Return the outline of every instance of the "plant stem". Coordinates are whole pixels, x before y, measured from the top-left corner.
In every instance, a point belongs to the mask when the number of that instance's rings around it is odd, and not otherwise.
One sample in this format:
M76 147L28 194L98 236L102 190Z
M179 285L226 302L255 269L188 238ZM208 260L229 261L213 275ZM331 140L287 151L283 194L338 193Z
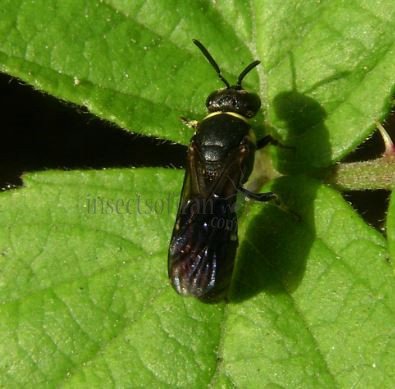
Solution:
M325 181L337 187L341 190L347 191L354 190L377 190L379 189L390 190L395 188L395 155L385 155L380 158L368 161L348 163L341 163L337 164Z

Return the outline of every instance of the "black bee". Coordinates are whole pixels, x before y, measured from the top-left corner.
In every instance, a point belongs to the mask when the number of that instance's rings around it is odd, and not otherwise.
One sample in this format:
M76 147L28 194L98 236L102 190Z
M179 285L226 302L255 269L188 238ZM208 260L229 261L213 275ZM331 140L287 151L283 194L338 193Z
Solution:
M215 301L225 297L231 281L238 242L235 206L238 191L242 191L247 196L260 201L268 201L276 196L272 193L252 193L242 187L250 175L253 167L255 150L270 142L271 137L265 137L257 142L248 120L256 115L260 108L261 101L258 95L244 90L241 84L244 77L261 62L255 61L248 65L240 74L235 85L231 86L222 75L219 67L205 47L197 40L193 40L227 87L211 93L205 102L209 113L201 122L190 122L191 126L197 128L188 148L186 172L177 216L169 248L168 267L168 275L175 290L181 294L194 296L204 301Z

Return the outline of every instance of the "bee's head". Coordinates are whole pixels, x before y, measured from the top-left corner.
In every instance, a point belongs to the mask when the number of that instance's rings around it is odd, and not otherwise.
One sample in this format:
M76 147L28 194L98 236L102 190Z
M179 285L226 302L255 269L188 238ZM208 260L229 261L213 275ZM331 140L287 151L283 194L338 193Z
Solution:
M235 112L247 118L250 118L256 115L261 105L261 101L258 95L252 92L248 92L242 88L238 88L235 86L226 88L215 91L209 95L206 101L206 106L209 112L215 112L219 111L226 112Z
M199 41L194 39L193 42L197 45L209 62L215 69L219 77L227 87L216 91L215 91L209 95L206 101L206 106L209 112L233 112L241 115L247 118L250 118L256 115L261 105L261 101L258 95L254 93L246 91L242 86L242 81L249 72L261 62L259 61L255 61L248 65L240 74L235 85L231 86L227 80L222 76L220 68L206 48Z

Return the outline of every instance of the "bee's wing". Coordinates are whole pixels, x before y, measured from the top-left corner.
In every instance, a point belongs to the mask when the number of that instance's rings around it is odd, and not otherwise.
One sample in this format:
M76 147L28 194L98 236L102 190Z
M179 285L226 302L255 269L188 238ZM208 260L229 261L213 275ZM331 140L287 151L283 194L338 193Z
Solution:
M173 285L177 292L187 295L193 295L204 300L218 299L226 292L230 283L234 265L234 259L238 243L237 236L237 218L234 210L237 189L243 174L242 165L244 161L238 149L231 152L222 165L214 180L209 180L201 172L206 166L197 149L192 142L188 155L188 162L180 204L169 250L168 272Z
M217 299L223 296L228 288L233 270L235 254L238 242L237 237L237 222L236 215L233 209L233 200L214 198L209 202L201 198L195 198L188 202L183 210L179 214L172 238L169 251L169 276L175 289L179 293L187 295L193 295L204 300Z

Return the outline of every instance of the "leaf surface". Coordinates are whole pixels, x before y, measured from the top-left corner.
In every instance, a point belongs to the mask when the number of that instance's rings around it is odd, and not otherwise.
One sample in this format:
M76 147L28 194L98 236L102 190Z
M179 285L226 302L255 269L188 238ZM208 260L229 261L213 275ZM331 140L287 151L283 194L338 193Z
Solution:
M48 172L26 176L27 188L1 193L1 251L0 366L2 385L77 386L131 386L135 385L182 386L232 383L238 386L249 386L258 384L348 386L358 383L369 386L378 383L386 387L393 379L393 363L394 279L383 238L363 222L338 194L307 179L283 179L276 183L276 189L299 214L299 219L272 206L253 205L242 218L242 241L233 290L228 304L206 305L194 300L179 297L169 285L166 276L166 252L178 197L170 188L182 184L182 173L169 170L138 169L129 171L75 172L68 173Z

